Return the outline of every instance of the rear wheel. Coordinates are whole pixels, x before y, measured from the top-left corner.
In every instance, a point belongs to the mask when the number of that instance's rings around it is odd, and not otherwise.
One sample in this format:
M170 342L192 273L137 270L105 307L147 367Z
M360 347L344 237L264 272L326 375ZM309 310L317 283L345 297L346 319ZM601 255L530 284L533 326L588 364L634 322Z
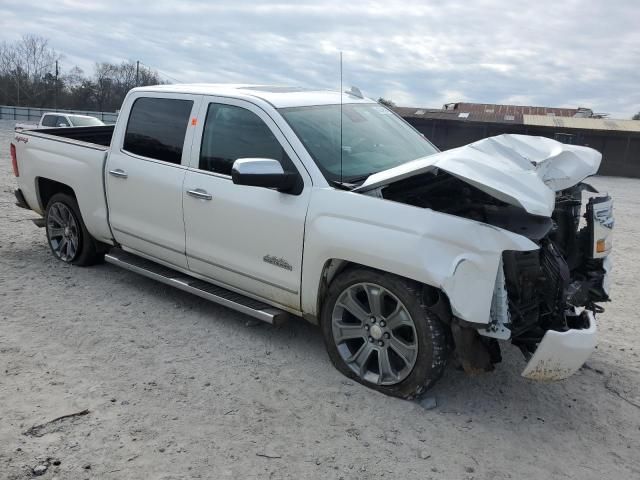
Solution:
M98 242L89 234L82 219L76 199L68 194L59 193L52 196L45 211L45 219L47 239L52 252L56 258L64 262L82 266L90 265L100 262L104 257L104 253L100 251Z
M446 364L447 346L445 327L427 307L419 284L394 275L367 269L355 269L344 272L332 282L323 306L321 317L323 333L329 355L336 368L347 376L365 385L389 395L410 399L418 396L427 390L441 375Z

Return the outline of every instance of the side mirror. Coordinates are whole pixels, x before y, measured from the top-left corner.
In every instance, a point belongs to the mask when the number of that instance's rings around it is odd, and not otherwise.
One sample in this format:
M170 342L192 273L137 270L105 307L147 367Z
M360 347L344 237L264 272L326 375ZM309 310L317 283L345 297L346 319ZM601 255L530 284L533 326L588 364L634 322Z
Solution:
M293 191L297 183L297 174L284 171L281 165L277 160L258 158L245 158L234 161L231 174L233 183L238 185L253 186L269 188L274 188L281 192L294 193L300 193Z

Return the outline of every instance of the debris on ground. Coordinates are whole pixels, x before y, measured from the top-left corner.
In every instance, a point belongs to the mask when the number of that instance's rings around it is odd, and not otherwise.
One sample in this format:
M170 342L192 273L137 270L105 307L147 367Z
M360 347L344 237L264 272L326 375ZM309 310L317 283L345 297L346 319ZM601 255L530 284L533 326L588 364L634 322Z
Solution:
M45 474L48 468L48 465L44 464L42 464L37 466L32 469L32 472L34 476L40 476Z
M425 396L420 399L417 402L420 406L426 410L436 409L437 405L437 401L435 396Z
M419 452L419 458L423 460L429 459L431 456L428 451L424 450L423 450Z
M30 428L24 432L24 435L35 437L41 437L46 434L58 431L62 422L80 416L88 415L90 410L86 409L81 411L61 416L49 421L42 424L36 425Z
M267 448L260 452L256 452L256 455L262 457L271 459L275 459L282 458L281 455L272 449L268 448Z

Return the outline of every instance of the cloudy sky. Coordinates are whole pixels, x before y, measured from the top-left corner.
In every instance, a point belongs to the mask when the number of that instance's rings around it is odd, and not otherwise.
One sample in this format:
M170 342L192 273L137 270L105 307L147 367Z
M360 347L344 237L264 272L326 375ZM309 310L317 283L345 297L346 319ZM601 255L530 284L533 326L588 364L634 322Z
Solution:
M585 106L626 119L640 110L640 0L440 0L404 1L308 0L286 3L252 0L97 1L93 0L0 0L0 40L13 41L26 32L48 37L52 46L64 55L64 69L77 64L90 73L95 61L138 60L162 73L167 80L186 82L237 82L291 84L332 88L339 86L339 52L343 50L345 86L356 85L368 96L389 98L401 105L436 107L451 101L530 104L552 106Z

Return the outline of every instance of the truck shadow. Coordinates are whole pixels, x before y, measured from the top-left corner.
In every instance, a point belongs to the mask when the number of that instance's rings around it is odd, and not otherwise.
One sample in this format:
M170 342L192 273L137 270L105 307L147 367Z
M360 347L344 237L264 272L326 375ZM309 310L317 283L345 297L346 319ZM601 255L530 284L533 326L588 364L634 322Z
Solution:
M573 418L567 413L574 409L580 410L583 415L591 411L594 416L600 407L593 404L584 391L598 390L602 392L606 374L598 374L592 369L584 369L565 381L554 383L539 383L522 378L520 374L526 363L518 348L503 343L503 361L496 365L495 371L477 375L469 375L457 369L450 363L443 376L427 395L436 397L438 405L436 411L443 414L464 415L482 415L477 421L489 424L497 419L507 419L511 422L530 421L541 425L547 423L555 428L566 428L568 419ZM271 350L280 351L279 362L293 366L301 358L306 359L298 368L313 365L313 374L320 368L328 370L319 381L335 382L333 388L341 392L343 378L332 366L326 354L320 329L316 326L294 317L279 328L256 321L250 317L175 289L161 285L149 279L106 265L99 268L105 275L118 277L116 281L135 284L134 288L142 295L156 297L158 302L166 300L177 303L179 309L187 309L191 312L185 321L190 323L192 317L205 317L207 325L213 330L230 328L238 335L245 335L248 341L268 345ZM362 386L354 385L362 394L379 396L378 402L393 403L398 400L383 396ZM614 395L610 394L609 401L620 402ZM221 332L213 332L212 338L218 336ZM300 376L307 375L301 371Z
M31 241L29 245L5 245L3 251L7 264L19 268L20 275L42 275L63 278L63 282L84 283L90 288L118 298L129 296L132 301L165 311L165 316L155 321L167 324L175 322L182 332L201 335L204 342L214 344L217 339L232 336L245 339L238 343L245 357L256 357L256 364L272 368L294 370L299 377L315 387L305 394L303 386L298 387L297 395L313 397L321 395L320 401L339 399L345 402L353 398L387 412L402 410L418 424L426 424L437 414L464 429L472 425L499 430L510 426L527 430L540 429L565 432L569 429L582 430L587 425L600 425L612 416L617 417L621 409L635 409L632 404L640 394L629 387L638 379L638 372L617 364L602 351L589 361L594 367L583 369L566 381L547 384L529 381L519 376L526 363L517 348L503 344L503 360L493 372L470 376L449 365L441 379L426 395L436 398L437 408L425 411L417 402L406 402L386 396L349 381L334 369L326 354L320 329L300 319L293 318L281 327L275 327L255 321L250 317L138 275L107 264L83 269L65 265L51 257L46 244L35 247ZM123 306L120 321L136 325L136 316ZM174 338L175 343L184 343L185 339ZM282 388L277 382L268 388ZM167 309L180 314L166 314Z

